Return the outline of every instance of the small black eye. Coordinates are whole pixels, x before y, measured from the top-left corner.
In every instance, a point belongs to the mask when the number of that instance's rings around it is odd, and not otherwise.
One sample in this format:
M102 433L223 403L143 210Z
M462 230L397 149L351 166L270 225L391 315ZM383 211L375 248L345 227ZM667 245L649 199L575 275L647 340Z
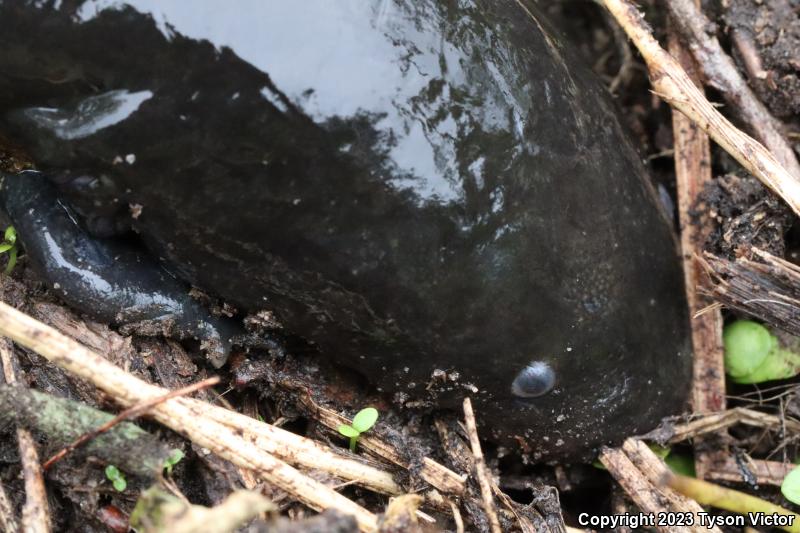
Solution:
M521 398L533 398L545 395L552 390L555 384L556 378L554 370L547 364L543 362L536 361L531 363L527 366L517 375L512 384L511 390L514 395Z

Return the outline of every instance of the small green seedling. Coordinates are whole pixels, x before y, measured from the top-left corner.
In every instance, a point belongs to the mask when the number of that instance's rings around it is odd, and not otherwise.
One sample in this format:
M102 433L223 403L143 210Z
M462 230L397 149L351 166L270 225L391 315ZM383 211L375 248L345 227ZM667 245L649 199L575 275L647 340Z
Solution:
M748 320L738 320L725 327L723 334L726 373L737 383L748 384L759 383L767 381L791 378L800 372L800 355L780 345L779 339L764 326L758 323Z
M8 226L5 231L3 240L0 244L0 254L4 253L8 253L8 261L5 269L5 273L8 274L12 271L16 263L18 253L17 236L15 228L12 226Z
M127 484L125 477L119 469L113 465L108 465L105 469L105 474L107 478L111 481L114 488L119 492L125 491Z
M791 502L800 505L800 467L795 467L784 479L781 486L781 491L784 497Z
M351 425L342 424L338 428L339 433L346 437L350 438L350 451L355 452L357 441L361 434L367 431L373 427L377 420L379 415L377 409L368 407L358 412L354 417Z
M166 470L168 475L172 474L173 467L184 458L184 453L179 449L174 449L164 463L164 467Z

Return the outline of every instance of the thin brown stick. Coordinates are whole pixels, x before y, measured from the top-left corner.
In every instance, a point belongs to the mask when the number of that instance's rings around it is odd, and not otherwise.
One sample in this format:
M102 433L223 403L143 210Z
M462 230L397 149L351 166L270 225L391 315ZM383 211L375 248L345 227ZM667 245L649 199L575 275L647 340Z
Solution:
M638 10L628 0L601 0L632 40L647 64L654 92L697 124L715 141L749 171L785 201L796 212L800 216L800 172L792 166L788 170L761 144L737 128L714 108L697 88L683 69L656 41Z
M673 109L672 114L675 166L682 256L687 300L689 310L693 351L692 407L695 413L704 413L725 410L725 380L722 335L722 318L720 308L715 308L702 313L712 302L709 297L697 291L702 281L707 278L700 260L711 225L700 202L701 194L712 179L710 145L708 136L685 115ZM670 27L669 38L669 51L679 62L701 92L695 61L683 47ZM699 478L705 478L712 459L702 443L698 441L695 445L695 470ZM703 213L699 218L696 213Z
M669 503L670 510L681 513L691 512L696 516L703 511L702 507L694 501L666 487L660 487L661 480L671 472L663 461L655 455L653 451L641 440L628 438L623 444L623 450L631 461L644 475L653 486L658 487L660 492ZM718 528L709 529L704 526L701 530L720 533Z
M45 471L58 461L82 445L107 432L120 423L140 416L148 412L151 408L172 398L188 395L217 384L221 381L217 375L204 380L170 392L161 396L144 401L124 410L112 419L99 427L82 435L67 446L63 448L47 460L42 467Z
M456 533L464 533L465 530L463 520L458 506L452 501L448 499L448 504L449 504L454 521L456 529Z
M253 470L266 481L293 495L297 500L315 510L333 508L354 516L362 532L377 531L377 519L374 514L323 484L308 477L225 426L201 416L186 407L187 398L174 398L151 408L152 416L161 423L238 466ZM126 372L64 335L0 301L0 333L43 356L55 364L87 380L126 407L165 394L164 390L141 380Z
M41 467L34 440L30 432L24 429L17 429L17 436L20 453L20 461L22 465L26 498L22 511L22 529L27 533L47 533L51 532L49 506Z
M765 485L780 486L788 473L796 467L795 464L755 459L746 464L751 474L754 474L757 485ZM743 474L740 467L732 457L725 457L723 461L712 465L708 472L708 479L738 483L744 483Z
M717 38L706 30L711 26L709 21L693 0L667 0L665 3L678 30L689 45L692 52L702 69L708 82L722 94L725 99L735 110L756 136L788 171L796 177L800 176L800 166L792 149L782 134L780 123L771 115L751 89L736 67L733 61L723 50ZM753 66L754 69L759 70L759 66ZM734 41L738 40L734 34Z
M19 427L16 431L24 481L26 499L22 511L21 528L27 533L47 533L51 531L49 506L44 483L43 474L34 440L29 431ZM15 369L17 362L10 342L6 339L0 339L0 358L3 368L3 373L6 383L13 384L17 382Z
M692 533L706 532L711 533L721 533L718 528L701 525L698 515L704 511L696 502L662 484L662 480L671 474L668 468L641 440L628 438L620 449L606 449L601 454L600 460L606 466L628 495L645 513L652 513L656 516L660 513L668 512L675 513L692 513L696 516L693 524L676 527L663 525L658 528L662 531L682 531Z
M464 399L463 406L466 428L469 438L474 460L474 467L482 498L484 510L486 514L492 533L500 533L502 532L496 510L492 491L492 487L480 444L477 430L477 426L470 398L468 397Z
M273 454L290 463L321 470L357 483L379 493L390 495L398 495L403 493L402 487L395 481L392 475L364 463L335 454L315 441L227 409L191 398L182 397L177 400L197 416L204 416L232 430L237 432L264 451ZM363 438L358 441L360 445Z
M1 480L0 482L0 531L8 533L17 533L20 526L14 513L13 507Z
M1 481L0 484L0 530L10 533L15 533L19 531L20 525L15 516L13 508ZM0 342L0 359L2 363L4 379L6 383L11 384L16 382L16 377L14 367L16 362L7 340L3 338Z
M793 433L800 433L800 422L791 419L740 407L720 412L703 415L689 422L675 425L669 439L669 443L676 443L705 434L717 432L738 423L750 426L771 429L777 429L785 425L786 431Z
M604 448L601 452L599 458L601 462L608 470L635 504L640 508L642 512L656 516L667 511L657 489L638 469L622 449ZM684 529L667 526L661 526L656 528L663 533L682 533Z

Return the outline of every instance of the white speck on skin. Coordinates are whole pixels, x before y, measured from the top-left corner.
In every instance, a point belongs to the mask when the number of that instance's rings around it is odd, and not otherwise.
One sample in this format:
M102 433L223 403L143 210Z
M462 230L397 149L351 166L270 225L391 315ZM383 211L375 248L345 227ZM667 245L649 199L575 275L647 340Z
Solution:
M131 154L127 154L125 157L125 161L130 165L132 165L135 163L136 159L136 155L132 153Z

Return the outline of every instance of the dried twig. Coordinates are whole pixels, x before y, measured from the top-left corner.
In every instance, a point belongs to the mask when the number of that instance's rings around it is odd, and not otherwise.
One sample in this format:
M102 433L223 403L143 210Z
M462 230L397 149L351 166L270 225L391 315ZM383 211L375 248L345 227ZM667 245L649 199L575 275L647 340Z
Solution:
M336 476L349 480L383 494L400 495L403 491L390 474L358 461L340 456L315 441L218 406L190 398L180 398L182 404L197 416L204 416L237 432L241 432L245 438L266 452L274 454L293 464L326 471ZM358 442L362 445L363 436Z
M648 480L653 486L658 486L663 478L669 474L670 470L661 459L657 457L645 443L637 439L627 439L623 444L623 450L631 461ZM683 513L689 512L697 514L704 511L696 502L668 489L660 488L661 493L669 503L670 510Z
M800 177L800 167L792 149L781 133L781 125L767 110L750 88L730 57L724 52L717 39L706 30L712 25L693 0L669 0L665 3L679 32L687 43L702 69L708 82L719 91L752 130L758 138L793 176Z
M682 513L702 513L700 506L670 489L661 485L661 480L670 472L666 466L642 441L627 439L622 448L615 449L605 448L600 455L600 460L630 497L643 512L657 516L661 513L673 512ZM717 527L709 528L695 519L694 525L684 526L656 525L657 529L665 533L696 532L722 533Z
M714 298L725 305L756 317L780 329L795 335L800 335L800 267L764 251L752 248L750 252L762 262L742 257L732 261L706 253L703 258L714 283L712 294Z
M600 461L610 472L632 500L643 512L655 515L666 510L655 487L648 480L636 467L627 456L623 450L618 448L604 448L599 457ZM664 526L657 528L663 533L678 533L682 529Z
M714 108L697 88L683 69L656 41L638 10L626 0L601 0L626 32L640 52L647 64L654 92L697 124L714 140L748 170L783 199L796 213L800 215L800 172L793 166L788 170L761 144L737 128Z
M675 443L706 434L714 433L738 423L750 426L764 428L785 428L785 430L794 433L800 433L800 422L789 418L785 418L741 407L700 416L686 423L675 425L671 430L671 434L668 438L669 443Z
M174 398L153 407L151 413L155 419L198 444L225 458L236 465L254 470L263 479L290 493L301 502L316 510L334 508L355 517L362 531L372 532L377 530L377 520L374 514L322 484L304 475L292 467L216 421L200 416L186 405L188 398ZM5 304L0 302L0 333L9 337L65 369L89 381L123 405L128 406L163 395L166 391L142 381L118 368L108 361L53 329Z
M787 474L797 466L795 464L753 459L746 464L750 474L755 478L755 482L759 485L765 485L780 486ZM738 463L733 458L728 456L721 461L710 465L707 478L715 480L741 483L745 481L742 469Z
M33 437L27 429L17 428L17 436L25 488L26 499L22 511L21 527L27 533L48 533L51 529L49 508L44 481L38 455ZM6 339L0 339L0 357L3 367L3 373L6 383L10 385L17 382L15 368L17 364L11 343Z
M91 431L86 433L59 451L47 460L42 467L44 471L80 446L104 433L109 431L118 424L126 420L132 419L142 415L149 411L152 407L169 399L190 394L197 391L217 384L220 380L218 376L215 376L177 390L172 391L162 396L139 403L123 411L106 423L99 427Z
M12 505L4 486L0 480L0 530L9 533L17 533L20 527L15 515ZM463 532L463 526L461 531Z
M39 459L34 440L29 431L18 428L17 433L23 474L26 498L22 511L22 529L27 533L47 533L51 532L49 507Z
M699 259L711 227L706 214L697 219L696 212L703 212L700 203L701 193L712 179L710 145L708 137L701 129L683 114L673 108L672 115L676 180L680 228L680 235L687 300L689 310L693 351L693 373L692 404L694 412L701 413L725 410L725 379L722 340L722 318L720 308L701 313L711 302L708 297L698 291L701 280L705 279L703 266ZM678 60L692 80L699 86L694 60L681 45L673 31L669 32L669 51ZM701 442L695 445L695 467L698 477L704 478L712 459Z
M465 418L465 423L473 454L475 471L483 500L484 510L488 519L492 533L501 533L501 527L497 515L488 472L484 459L479 440L475 418L470 399L468 397L464 399L463 406Z
M456 529L456 533L464 533L465 530L463 520L459 509L457 505L448 499L448 503L451 509Z

